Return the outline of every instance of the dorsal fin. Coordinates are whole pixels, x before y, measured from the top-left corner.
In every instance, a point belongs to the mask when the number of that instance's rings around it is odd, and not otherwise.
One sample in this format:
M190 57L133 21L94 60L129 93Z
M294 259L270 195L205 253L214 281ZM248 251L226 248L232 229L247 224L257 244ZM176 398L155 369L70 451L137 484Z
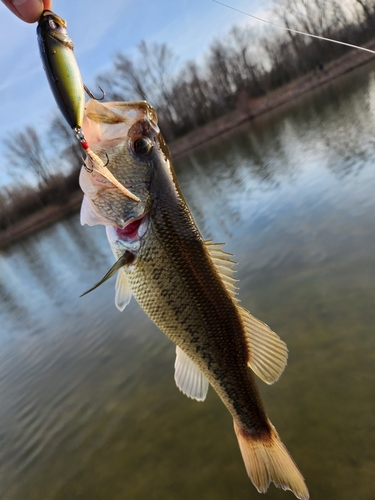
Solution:
M253 371L266 383L271 384L278 380L282 373L287 363L288 351L286 344L267 325L253 316L245 309L238 306L245 328L245 332L249 350L249 357L248 364Z
M288 351L285 343L264 323L254 317L244 308L237 306L244 325L249 354L248 366L266 383L271 384L278 380L284 369L287 362ZM235 272L233 268L236 263L231 260L232 254L223 251L224 244L215 244L210 241L206 241L205 246L228 292L236 304L238 304L236 280L233 276Z
M235 269L233 269L237 262L232 261L231 258L233 255L227 252L223 251L224 244L220 243L216 244L211 241L205 241L204 243L213 263L215 266L228 292L234 301L238 304L239 300L236 296L237 292L236 282L239 281L234 278Z
M205 376L197 366L182 349L176 346L175 377L175 381L178 388L186 395L191 398L201 401L205 400L209 386L209 382Z

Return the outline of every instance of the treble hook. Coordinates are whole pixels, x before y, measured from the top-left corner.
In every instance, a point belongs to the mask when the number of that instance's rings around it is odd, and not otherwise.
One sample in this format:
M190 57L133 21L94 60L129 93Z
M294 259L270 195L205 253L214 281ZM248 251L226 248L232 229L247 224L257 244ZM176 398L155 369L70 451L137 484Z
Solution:
M86 161L83 157L82 155L81 158L81 159L83 163L83 165L85 169L88 173L92 173L94 169L93 168L89 168L87 165Z
M84 88L86 92L89 96L90 97L95 100L101 101L105 98L106 94L104 90L98 85L98 86L102 93L103 94L101 98L95 97L95 96L85 84L84 83Z
M105 164L104 163L104 167L108 167L107 166L109 163L109 157L106 151L105 153L107 160Z
M83 165L85 169L88 173L92 173L94 169L89 167L88 167L87 163L87 159L86 161L81 155L81 159L83 163ZM105 153L107 160L105 164L102 166L106 167L109 163L109 157L106 151ZM90 156L89 157L90 159Z

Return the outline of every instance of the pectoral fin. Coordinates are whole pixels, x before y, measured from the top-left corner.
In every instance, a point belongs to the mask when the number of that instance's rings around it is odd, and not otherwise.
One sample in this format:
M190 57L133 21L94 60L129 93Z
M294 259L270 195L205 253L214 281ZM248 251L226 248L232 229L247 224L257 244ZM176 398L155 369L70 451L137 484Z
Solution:
M123 269L120 269L118 272L115 289L116 289L115 300L115 304L117 308L121 311L123 311L130 301L132 296L132 292L127 278L125 273Z
M102 279L91 288L85 292L81 295L79 296L81 297L89 293L101 285L110 278L119 270L124 266L130 264L134 259L134 255L130 252L126 251L117 261L110 269Z
M207 379L196 365L182 349L181 350L177 345L176 350L175 373L175 381L177 386L186 396L199 401L204 401L208 391L209 383Z

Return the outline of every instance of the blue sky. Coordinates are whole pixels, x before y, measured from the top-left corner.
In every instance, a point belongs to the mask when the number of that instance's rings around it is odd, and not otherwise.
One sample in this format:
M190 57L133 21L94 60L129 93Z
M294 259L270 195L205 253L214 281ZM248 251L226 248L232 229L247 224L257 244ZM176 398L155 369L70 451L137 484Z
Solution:
M251 19L215 3L210 0L109 0L54 0L53 10L67 21L69 34L75 44L75 52L85 83L92 88L96 74L110 69L113 55L120 51L131 54L142 39L149 41L166 42L173 50L181 62L190 59L200 59L213 40L222 37L234 25L252 22ZM41 131L48 134L47 125L57 109L46 80L39 55L35 31L37 26L23 23L10 13L0 1L0 73L2 77L0 83L0 141L6 135L20 131L28 124L34 125ZM228 4L253 14L264 14L265 1L259 0L227 0ZM4 165L0 170L0 185L9 182ZM3 148L0 142L0 158L3 158Z

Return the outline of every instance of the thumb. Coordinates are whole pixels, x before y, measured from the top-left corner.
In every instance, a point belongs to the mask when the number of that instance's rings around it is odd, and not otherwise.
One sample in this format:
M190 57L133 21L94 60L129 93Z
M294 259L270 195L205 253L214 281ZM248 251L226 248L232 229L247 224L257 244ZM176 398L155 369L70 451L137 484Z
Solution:
M43 11L47 9L51 9L52 5L52 0L2 0L3 3L18 17L22 20L29 23L33 23L38 21Z

